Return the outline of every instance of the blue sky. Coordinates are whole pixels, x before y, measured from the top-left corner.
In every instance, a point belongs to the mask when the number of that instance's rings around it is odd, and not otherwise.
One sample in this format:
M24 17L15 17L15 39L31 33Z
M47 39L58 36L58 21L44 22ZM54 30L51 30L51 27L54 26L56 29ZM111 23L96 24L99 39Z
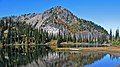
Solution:
M87 19L85 20L90 20L97 24L102 26L103 27L108 31L110 30L108 29L112 29L114 33L115 31L115 29L119 28L120 30L120 0L0 0L0 17L14 15L19 15L29 13L33 13L33 12L37 13L41 13L50 8L56 6L61 6L71 11L72 13L80 18Z

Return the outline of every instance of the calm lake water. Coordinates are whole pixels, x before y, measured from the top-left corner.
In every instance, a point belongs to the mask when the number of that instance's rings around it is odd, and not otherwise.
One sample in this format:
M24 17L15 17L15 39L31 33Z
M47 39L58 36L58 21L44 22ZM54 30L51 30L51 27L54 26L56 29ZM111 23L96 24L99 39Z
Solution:
M7 49L0 49L0 67L120 67L120 55L118 52L117 54L115 53L108 54L108 53L92 52L82 52L78 51L62 52L56 52L51 50L47 47L43 46L35 46L37 47L28 48L30 49L25 49L25 47L20 47L16 48L14 47L10 48L12 47L7 47Z

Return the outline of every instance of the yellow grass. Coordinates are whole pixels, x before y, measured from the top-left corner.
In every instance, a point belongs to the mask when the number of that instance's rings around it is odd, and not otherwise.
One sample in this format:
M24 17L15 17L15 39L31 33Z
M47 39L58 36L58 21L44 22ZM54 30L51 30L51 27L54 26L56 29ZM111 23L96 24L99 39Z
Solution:
M112 46L108 47L93 47L85 48L81 48L81 50L88 51L99 51L112 52L120 52L120 46L114 47L115 46Z
M64 44L90 44L88 43L84 43L86 42L81 43L77 42L76 43L70 42L61 42Z
M71 51L71 49L73 49L74 52L74 50L81 51L92 51L105 52L120 52L120 46L114 47L116 46L111 46L109 47L85 47L75 48L56 48L56 51ZM80 50L77 50L78 49Z

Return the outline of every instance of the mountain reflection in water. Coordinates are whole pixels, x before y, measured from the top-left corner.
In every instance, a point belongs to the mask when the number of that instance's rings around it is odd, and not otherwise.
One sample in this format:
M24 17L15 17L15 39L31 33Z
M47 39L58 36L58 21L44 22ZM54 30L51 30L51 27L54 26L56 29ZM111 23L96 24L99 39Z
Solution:
M106 67L110 66L108 67L119 66L120 64L120 54L114 55L116 54L111 54L96 52L80 52L82 51L76 52L71 51L69 52L55 52L44 46L35 46L35 47L30 49L24 50L22 48L16 49L12 47L12 49L9 48L11 47L7 47L7 51L6 49L0 49L0 67L102 67L100 66L104 67Z

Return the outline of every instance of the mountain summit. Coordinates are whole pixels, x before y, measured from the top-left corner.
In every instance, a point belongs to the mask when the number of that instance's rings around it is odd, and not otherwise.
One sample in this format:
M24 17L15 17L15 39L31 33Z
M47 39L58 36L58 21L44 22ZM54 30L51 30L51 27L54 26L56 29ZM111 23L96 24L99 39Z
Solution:
M40 13L26 14L19 16L12 17L14 21L18 21L23 22L23 21L27 23L28 24L32 25L32 27L37 28L42 28L44 30L48 31L50 33L56 34L60 31L62 32L60 33L64 33L79 34L80 33L88 35L89 34L95 34L95 36L98 36L103 34L108 35L107 31L102 27L97 25L98 24L95 24L91 21L89 21L82 19L79 18L74 15L68 10L60 6L55 6L57 7L54 7L45 11L46 12Z

